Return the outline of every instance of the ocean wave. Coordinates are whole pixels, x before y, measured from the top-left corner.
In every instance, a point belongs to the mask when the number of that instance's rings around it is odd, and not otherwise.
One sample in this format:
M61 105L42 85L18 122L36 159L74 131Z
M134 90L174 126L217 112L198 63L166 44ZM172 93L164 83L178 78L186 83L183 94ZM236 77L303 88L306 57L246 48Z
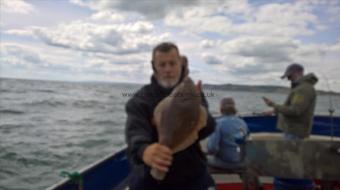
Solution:
M19 174L16 170L6 169L4 166L1 167L1 165L0 165L1 169L2 168L1 172L1 174L8 176L15 176Z
M67 125L75 125L96 126L115 126L119 125L119 121L118 123L117 121L108 119L109 120L100 120L93 118L82 118L84 119L74 121L62 119L56 121L60 124Z
M56 91L48 89L28 89L30 90L26 89L0 89L0 93L12 93L16 94L31 93L31 92L33 93L37 92L40 93L38 92L43 93L56 93Z
M105 108L105 106L102 102L95 100L79 100L77 101L76 101L72 104L74 107L81 108Z
M7 152L4 154L0 156L1 160L16 161L17 164L21 164L24 166L30 166L28 165L35 166L40 166L49 165L50 161L49 160L35 157L31 157L23 155L13 152ZM11 172L13 172L12 170Z
M25 127L32 127L35 125L29 124L1 124L0 127L0 129L13 129Z
M20 157L18 153L12 152L7 152L3 154L2 154L0 158L2 159L0 160L15 160L19 158Z
M119 127L121 128L115 127L117 128L105 128L107 129L103 130L102 134L104 135L106 134L110 134L114 135L123 136L124 134L125 128L123 127Z
M20 115L26 113L24 111L12 109L0 109L0 114L11 114Z
M9 93L20 94L27 93L27 90L23 89L0 89L0 93Z
M87 140L83 142L78 144L79 147L91 148L98 147L96 146L102 145L109 144L109 141L105 139L91 139Z
M4 93L11 92L10 90L6 89L0 89L0 93Z
M37 92L50 93L55 93L57 92L53 90L43 89L35 89L37 90L32 90L33 92Z
M50 165L50 161L45 159L39 158L33 158L25 157L21 157L17 159L17 162L23 164L25 166L46 166Z
M94 125L107 126L109 125L110 127L110 125L115 126L119 124L117 121L111 120L98 120L100 121L96 121L95 120Z
M23 105L30 106L49 106L54 107L61 106L65 106L66 104L65 102L53 100L44 100L40 101L30 102L23 103Z

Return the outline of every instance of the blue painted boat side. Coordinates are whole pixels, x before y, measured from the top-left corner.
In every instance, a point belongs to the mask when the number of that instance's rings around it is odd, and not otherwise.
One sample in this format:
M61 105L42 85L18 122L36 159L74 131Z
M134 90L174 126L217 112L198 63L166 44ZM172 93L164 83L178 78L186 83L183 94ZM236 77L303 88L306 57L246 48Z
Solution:
M312 134L316 134L320 135L331 136L332 132L332 127L333 129L333 136L340 137L340 116L335 117L323 116L315 116L313 124Z
M333 129L333 135L337 137L340 137L340 117L338 116L334 117L326 116L315 116L314 119L313 123L312 134L317 135L331 136L332 132L332 127ZM248 125L248 127L251 133L266 132L282 132L278 130L276 128L277 117L275 116L245 116L243 118Z
M84 186L83 190L92 190L96 189L105 190L116 190L118 185L126 179L130 172L129 165L128 161L126 157L126 150L124 149L114 154L101 160L81 171L80 171L84 181ZM276 129L276 124L277 118L274 116L247 116L243 117L247 124L251 133L268 132L281 132ZM321 135L330 136L331 134L332 122L333 124L334 132L334 136L340 137L340 118L339 116L331 118L328 116L315 116L314 119L312 134L317 135ZM77 185L73 184L68 180L65 180L47 189L50 190L75 190L78 188Z
M111 190L115 187L119 185L128 175L130 171L128 161L126 157L126 148L117 153L110 156L104 159L99 161L83 170L80 172L83 178L83 190L92 190L96 189L105 190ZM68 180L65 180L49 188L48 190L78 190L78 184L75 184Z

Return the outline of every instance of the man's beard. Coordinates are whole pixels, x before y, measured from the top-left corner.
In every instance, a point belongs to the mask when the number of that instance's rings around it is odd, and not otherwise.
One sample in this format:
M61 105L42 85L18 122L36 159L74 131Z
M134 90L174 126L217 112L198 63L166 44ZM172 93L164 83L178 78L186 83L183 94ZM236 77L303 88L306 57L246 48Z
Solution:
M294 88L300 83L298 82L301 77L300 77L296 78L296 79L291 81L291 88Z
M173 87L178 83L179 79L179 78L175 80L166 80L158 79L158 81L159 85L163 87L164 88L171 88Z
M295 88L298 84L298 82L296 81L292 81L291 84L291 88Z

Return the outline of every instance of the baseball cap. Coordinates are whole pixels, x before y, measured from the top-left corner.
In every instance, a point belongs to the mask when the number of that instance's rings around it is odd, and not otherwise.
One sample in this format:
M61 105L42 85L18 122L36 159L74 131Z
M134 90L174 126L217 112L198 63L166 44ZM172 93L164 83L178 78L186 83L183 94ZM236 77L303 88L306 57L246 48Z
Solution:
M281 76L281 79L285 79L284 78L289 76L293 73L297 71L302 71L304 70L303 66L297 63L293 63L289 65L286 69L284 75Z

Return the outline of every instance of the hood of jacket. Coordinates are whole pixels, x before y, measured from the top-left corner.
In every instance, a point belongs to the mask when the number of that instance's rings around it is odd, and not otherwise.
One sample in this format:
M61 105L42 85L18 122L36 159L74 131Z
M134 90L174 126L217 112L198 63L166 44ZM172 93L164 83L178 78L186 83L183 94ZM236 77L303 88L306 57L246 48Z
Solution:
M304 83L308 83L314 85L318 82L318 79L314 73L310 73L302 77L297 81L298 83L299 84Z

